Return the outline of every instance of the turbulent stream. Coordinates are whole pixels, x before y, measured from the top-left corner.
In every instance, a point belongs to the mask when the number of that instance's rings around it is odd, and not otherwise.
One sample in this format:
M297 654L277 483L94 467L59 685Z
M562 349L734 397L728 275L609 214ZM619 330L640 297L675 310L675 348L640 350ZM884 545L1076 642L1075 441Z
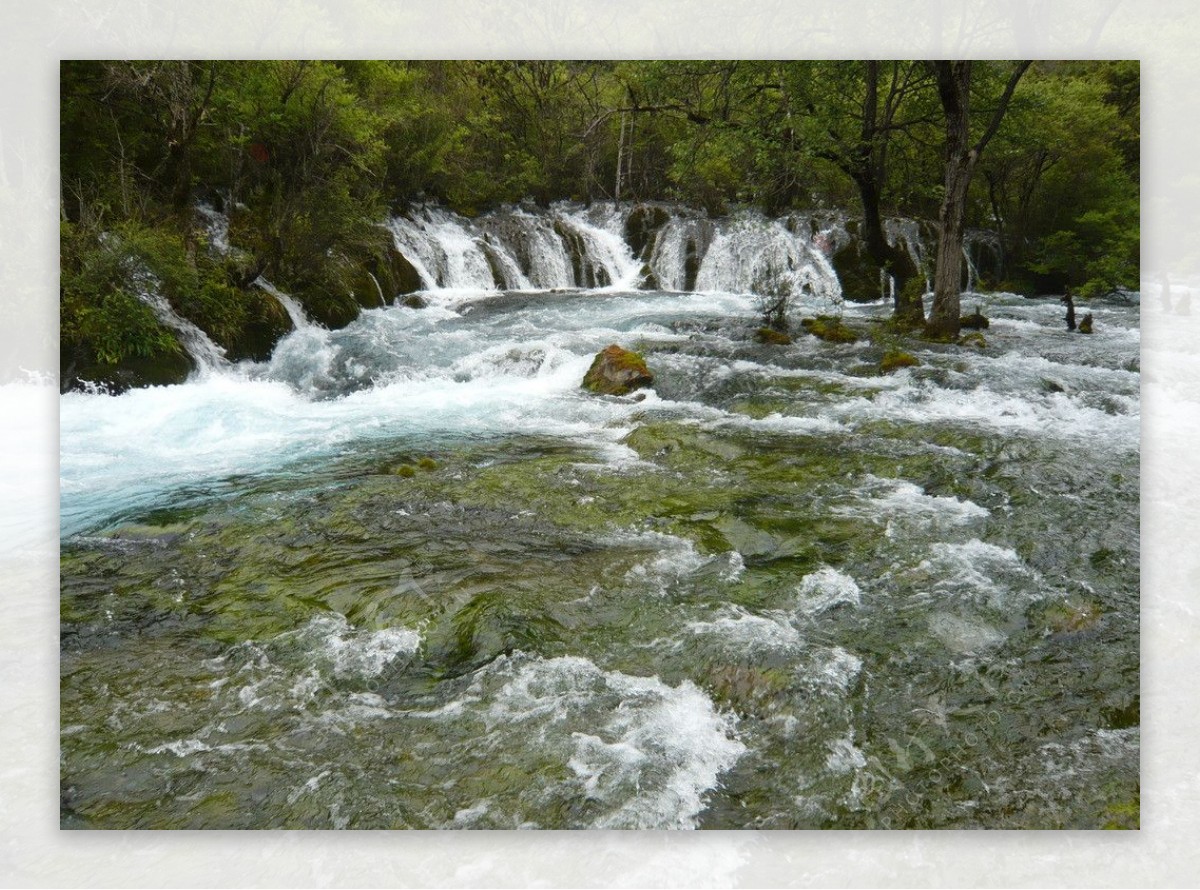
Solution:
M992 316L985 348L920 345L920 366L880 375L885 305L844 306L844 320L875 338L837 346L801 334L790 347L755 342L759 300L728 276L759 276L754 262L783 264L796 287L799 314L825 310L840 294L819 252L758 226L759 250L738 253L745 223L705 234L710 261L686 271L688 220L672 220L646 254L661 290L635 290L643 264L602 219L575 223L592 266L589 289L559 256L500 262L501 229L462 238L435 214L392 225L398 245L425 276L427 308L372 308L338 332L299 321L265 364L209 362L185 385L126 391L61 396L62 645L61 664L62 826L74 828L964 828L1136 827L1138 810L1139 338L1137 303L1095 302L1093 336L1067 333L1057 301L988 294L964 299ZM613 342L643 351L657 381L642 399L589 396L578 387L595 351ZM569 226L527 226L526 254ZM511 275L496 288L471 277Z

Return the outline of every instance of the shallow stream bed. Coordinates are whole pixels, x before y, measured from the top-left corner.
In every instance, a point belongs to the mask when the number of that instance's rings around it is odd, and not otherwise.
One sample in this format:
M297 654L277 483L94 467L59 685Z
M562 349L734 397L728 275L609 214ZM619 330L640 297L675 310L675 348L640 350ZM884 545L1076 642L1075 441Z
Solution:
M302 324L266 363L212 370L181 386L62 397L61 823L68 828L1124 828L1138 826L1139 333L1137 304L1093 304L1094 335L1067 333L1058 303L996 294L977 298L992 321L985 349L903 342L921 365L881 375L884 306L846 307L845 321L868 337L839 346L802 334L788 347L755 343L755 299L724 294L592 292L479 295L444 293L426 309L372 309L341 332ZM595 351L613 342L643 351L657 383L642 399L587 396L578 385Z

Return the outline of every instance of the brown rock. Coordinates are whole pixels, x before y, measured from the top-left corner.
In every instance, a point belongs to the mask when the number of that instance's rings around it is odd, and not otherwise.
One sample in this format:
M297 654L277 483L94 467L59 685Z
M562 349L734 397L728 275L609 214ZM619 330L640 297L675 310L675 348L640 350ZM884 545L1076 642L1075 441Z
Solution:
M612 395L625 395L637 389L649 386L653 383L653 375L646 366L644 359L639 353L633 352L614 344L605 348L597 354L582 383L583 388L594 393Z

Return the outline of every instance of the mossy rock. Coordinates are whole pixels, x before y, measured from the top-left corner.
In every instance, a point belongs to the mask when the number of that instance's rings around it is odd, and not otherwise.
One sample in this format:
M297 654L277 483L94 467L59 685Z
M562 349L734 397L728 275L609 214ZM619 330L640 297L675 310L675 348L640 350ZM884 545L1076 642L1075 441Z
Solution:
M755 336L758 342L769 345L789 345L793 343L792 337L787 333L768 327L760 327L757 331Z
M436 470L438 466L437 462L433 459L429 457L423 457L418 461L418 465L421 469L429 471Z
M1082 334L1093 334L1093 318L1092 313L1087 313L1080 322L1078 328L1078 332Z
M411 478L416 475L416 468L409 464L402 464L394 470L395 474L405 478Z
M61 378L63 391L83 388L84 383L97 384L114 395L135 387L171 385L185 382L193 370L193 363L181 347L178 352L168 352L149 358L129 357L117 364L94 362L61 368Z
M643 265L640 275L640 281L639 288L646 290L657 290L661 289L661 284L648 263Z
M643 260L649 259L658 231L670 220L670 215L664 208L647 204L640 204L633 208L626 220L625 229L625 239L634 255Z
M445 661L448 675L464 673L490 661L503 654L510 654L518 649L529 652L538 652L561 641L565 634L564 626L550 614L533 592L503 589L480 592L452 616L449 623L450 639L437 639L437 630L430 632L435 641L431 647L434 659Z
M852 302L867 303L878 302L882 296L880 269L860 247L857 242L852 242L833 255L831 262L841 284L844 299Z
M245 320L234 337L223 342L226 349L226 358L234 362L249 359L260 362L268 360L280 339L293 330L293 325L287 313L277 300L258 287L236 292L246 307Z
M345 257L330 258L314 276L305 279L292 286L293 297L297 298L311 319L332 330L343 328L357 318L362 307L349 276L353 271ZM378 294L374 292L371 305L379 306ZM365 290L360 282L359 291Z
M981 310L977 307L974 313L960 317L959 325L960 329L975 330L981 330L988 329L990 325L990 320L982 314Z
M987 348L987 343L985 337L977 331L962 335L959 340L959 346L972 346L981 349Z
M377 306L379 290L383 290L385 302L390 303L396 295L415 292L423 288L421 277L414 266L396 247L393 235L385 227L377 226L358 233L345 247L345 254L350 263L359 270L359 286L366 292L359 298L363 306ZM367 278L366 273L375 278L374 282Z
M639 353L624 349L613 343L598 353L583 380L582 387L592 393L611 395L625 395L637 389L650 386L654 379L646 364L643 356Z
M926 293L926 281L922 275L916 274L907 280L901 289L901 299L906 305L922 307L922 317L924 312L924 300ZM915 312L902 320L909 326L920 326L924 318L918 318Z
M883 373L890 373L902 368L918 366L921 364L919 360L909 353L896 349L889 349L885 353L880 363L880 368Z
M858 341L858 334L846 325L838 318L831 316L823 315L812 318L806 318L801 321L802 327L809 333L827 342L842 343L850 343Z

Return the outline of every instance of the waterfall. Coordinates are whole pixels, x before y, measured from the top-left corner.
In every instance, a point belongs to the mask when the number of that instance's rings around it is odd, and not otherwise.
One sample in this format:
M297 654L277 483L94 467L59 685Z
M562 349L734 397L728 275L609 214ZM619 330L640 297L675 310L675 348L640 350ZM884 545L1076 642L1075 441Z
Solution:
M277 300L287 313L295 329L300 330L314 326L313 322L308 318L301 305L294 297L279 290L264 277L259 276L253 283Z
M206 333L193 323L177 314L161 290L161 281L146 269L138 268L130 274L137 298L151 308L159 322L175 331L182 346L197 366L197 372L202 376L228 365L224 349L212 341Z
M780 296L811 300L819 309L833 308L841 303L841 285L828 258L805 237L792 232L780 221L767 219L759 214L746 212L720 229L704 256L696 282L696 290L751 293L769 297Z
M892 218L884 220L884 233L889 245L893 247L903 246L917 271L925 280L925 292L933 291L933 283L929 276L929 267L926 262L926 250L921 231L920 223L916 220L904 218ZM888 276L891 281L891 290L894 296L894 281Z
M702 260L712 242L716 226L708 219L690 216L672 216L659 233L655 241L649 264L661 287L668 290L684 291L694 289Z
M217 210L207 203L198 203L194 209L203 221L209 245L212 251L221 256L230 255L231 249L229 238L229 219L227 215Z
M980 255L981 250L990 251L994 260L999 260L1001 247L999 237L996 232L972 229L965 232L963 242L963 253L968 275L966 292L973 292L978 285L980 277L979 271Z
M561 202L544 209L529 205L504 207L470 220L439 207L426 206L388 221L397 248L416 269L424 291L529 291L571 289L701 291L789 298L809 303L812 311L828 311L842 304L841 284L831 258L854 242L844 213L834 210L797 211L775 220L749 209L716 219L694 209L657 203L628 206L609 201L585 205ZM883 221L887 243L904 250L931 290L928 226L915 219L894 218ZM996 251L995 233L971 232L966 247L974 252L978 244ZM969 289L978 284L978 253L968 252ZM879 281L880 299L895 298L895 282L885 275Z
M497 290L496 278L484 248L482 233L470 221L438 208L426 207L411 218L395 217L389 223L397 249L411 262L427 290L442 289Z
M510 285L510 289L525 290L568 288L575 284L570 262L561 239L554 227L554 220L546 214L529 212L521 208L514 208L490 214L479 221L485 231L487 242L499 254L507 258L517 272L516 285Z
M416 271L423 292L488 292L578 289L626 292L638 290L704 291L788 297L811 302L818 312L841 305L841 286L831 258L853 242L845 213L834 210L797 211L775 220L750 209L714 219L695 209L658 203L639 205L606 201L586 205L561 201L545 209L528 204L503 207L470 219L432 204L386 220L395 246ZM928 226L914 219L892 218L883 221L888 244L904 250L931 290ZM998 256L999 244L994 232L971 230L963 243L968 292L978 286L981 248ZM230 254L228 217L207 204L196 207L214 252ZM304 316L297 303L267 286L296 322ZM895 299L895 281L881 274L880 299ZM382 307L387 305L379 280L372 276ZM639 257L629 243L638 244Z
M381 285L374 273L367 271L367 274L373 282L378 295L381 307L386 308L387 304Z
M636 288L641 267L634 257L623 236L625 214L613 205L597 205L587 212L559 209L556 214L559 232L574 251L572 259L576 270L575 285L581 287L610 287L627 290Z

